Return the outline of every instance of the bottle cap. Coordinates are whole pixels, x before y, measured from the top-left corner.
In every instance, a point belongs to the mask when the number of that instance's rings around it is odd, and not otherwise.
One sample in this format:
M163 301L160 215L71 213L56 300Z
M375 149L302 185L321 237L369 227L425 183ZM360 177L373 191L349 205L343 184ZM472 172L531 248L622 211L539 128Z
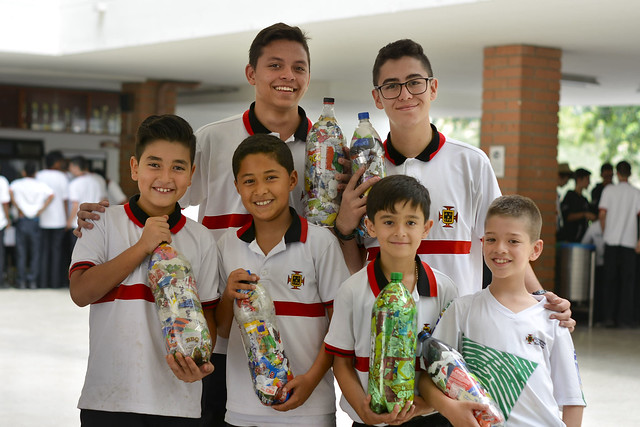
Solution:
M360 112L362 113L358 113L358 119L361 120L365 119L369 119L369 113L367 112Z
M323 103L326 104L333 104L334 102L334 98L330 97L324 97L323 99Z
M398 272L392 272L390 275L391 282L392 281L401 281L403 277L402 273Z

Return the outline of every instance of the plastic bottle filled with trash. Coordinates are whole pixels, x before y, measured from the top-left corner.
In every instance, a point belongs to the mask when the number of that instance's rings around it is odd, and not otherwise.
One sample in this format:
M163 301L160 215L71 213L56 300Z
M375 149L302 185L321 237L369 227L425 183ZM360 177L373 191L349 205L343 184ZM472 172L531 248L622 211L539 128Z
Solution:
M251 282L257 287L252 290L241 290L250 296L246 299L236 299L233 306L234 318L239 326L244 349L247 355L249 369L255 392L262 404L269 406L286 402L291 393L283 393L283 386L293 378L280 336L276 321L276 317L274 304L265 287L259 282Z
M167 243L162 243L154 251L151 256L148 269L148 278L152 293L155 299L158 317L161 323L167 351L170 354L180 353L185 356L190 356L199 367L210 360L212 348L212 342L209 329L203 312L190 262L186 259Z
M437 339L433 338L428 330L422 330L418 336L422 346L422 357L426 372L438 388L447 396L453 399L477 402L488 405L486 410L474 412L475 417L481 427L504 426L505 418L497 404L481 384L474 374L469 370L461 354L450 346Z
M333 226L340 206L341 194L338 190L338 181L335 175L342 172L343 168L338 159L346 157L346 140L335 118L334 105L334 98L324 98L324 105L322 113L307 135L306 146L305 179L305 217L313 224L329 227Z
M372 308L371 339L368 392L372 397L370 404L371 409L377 413L392 412L397 403L402 409L407 402L413 402L414 396L415 368L417 333L417 314L415 302L409 292L402 283L402 273L392 272L390 283L383 289L377 297Z
M386 176L385 157L385 153L384 148L379 136L370 121L368 112L362 112L358 114L359 122L351 140L350 151L350 155L352 171L355 174L361 167L366 169L359 181L358 185L374 177L384 178ZM361 220L358 230L359 234L366 237L368 234L364 221L366 215ZM363 194L367 195L369 190Z

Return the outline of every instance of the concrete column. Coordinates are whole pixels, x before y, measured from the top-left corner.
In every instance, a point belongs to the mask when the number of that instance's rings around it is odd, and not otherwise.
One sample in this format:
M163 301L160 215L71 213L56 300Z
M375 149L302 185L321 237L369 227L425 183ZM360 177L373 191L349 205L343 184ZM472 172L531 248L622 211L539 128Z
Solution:
M561 73L561 49L524 45L507 45L484 48L483 99L481 133L481 148L488 154L492 146L505 146L505 176L498 179L503 194L519 194L530 197L536 202L543 216L542 238L545 244L543 254L533 266L539 280L546 289L553 289L554 281L557 165L558 123L559 96Z

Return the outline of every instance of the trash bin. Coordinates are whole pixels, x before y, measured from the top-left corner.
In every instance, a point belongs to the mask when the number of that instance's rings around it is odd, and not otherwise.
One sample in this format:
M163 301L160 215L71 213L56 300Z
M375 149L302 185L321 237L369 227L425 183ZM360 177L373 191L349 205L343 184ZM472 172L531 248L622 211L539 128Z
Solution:
M577 303L585 302L589 301L592 257L592 253L595 249L595 245L591 245L576 243L559 243L557 246L557 261L559 265L556 271L559 271L559 288L557 294L562 297L567 299L572 302Z

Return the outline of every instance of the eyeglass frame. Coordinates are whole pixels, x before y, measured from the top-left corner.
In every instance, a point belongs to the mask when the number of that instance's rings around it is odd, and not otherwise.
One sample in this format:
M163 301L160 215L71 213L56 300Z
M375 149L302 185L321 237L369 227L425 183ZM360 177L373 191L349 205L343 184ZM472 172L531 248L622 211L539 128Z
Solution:
M374 89L378 90L380 94L383 98L388 100L397 99L401 95L402 91L402 86L404 86L409 94L414 95L419 95L424 93L428 90L429 82L436 78L432 76L430 77L418 77L410 79L402 83L398 82L390 82L379 85L374 87ZM382 88L391 84L399 85L400 89L397 96L390 98L384 96L382 92ZM408 85L411 81L412 82L416 80L425 80L426 84L424 91L417 93L412 93Z

